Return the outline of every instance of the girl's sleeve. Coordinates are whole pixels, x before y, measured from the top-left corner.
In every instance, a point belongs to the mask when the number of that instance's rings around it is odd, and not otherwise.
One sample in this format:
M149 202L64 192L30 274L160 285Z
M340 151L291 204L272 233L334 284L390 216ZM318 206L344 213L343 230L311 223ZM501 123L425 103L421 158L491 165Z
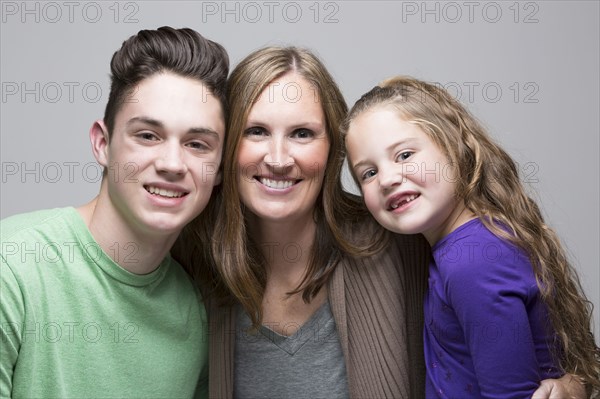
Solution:
M484 262L478 259L455 265L445 278L445 290L461 327L470 353L482 396L488 398L518 398L531 397L541 381L535 347L546 337L534 337L530 321L543 323L539 309L535 282L523 277L531 273L531 266L523 257L505 256L497 259L491 259Z

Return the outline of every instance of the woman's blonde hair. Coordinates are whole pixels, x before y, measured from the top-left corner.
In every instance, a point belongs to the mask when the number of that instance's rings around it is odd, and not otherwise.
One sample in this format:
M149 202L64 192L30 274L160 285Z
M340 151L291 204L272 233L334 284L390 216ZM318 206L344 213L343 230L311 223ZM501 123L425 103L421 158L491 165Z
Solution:
M348 127L357 116L375 108L390 106L397 111L401 118L416 124L444 151L457 173L457 196L464 200L465 205L496 235L511 242L526 251L529 255L542 297L548 308L552 325L556 333L555 354L564 370L577 375L596 389L600 389L600 349L596 346L591 328L592 303L585 297L576 272L570 263L556 233L546 224L538 206L527 194L519 178L518 169L512 158L494 142L477 120L455 99L446 91L439 86L408 77L401 76L386 80L361 97L352 108L343 125L343 131L347 131Z
M385 233L381 231L378 243L362 248L346 241L343 231L344 224L367 214L361 202L343 191L340 177L344 156L343 140L339 128L347 113L347 106L337 85L321 61L308 50L292 47L268 47L253 52L238 64L229 78L227 92L229 114L223 160L224 174L221 201L215 224L212 251L214 258L214 267L220 279L214 281L220 285L216 296L235 298L245 309L251 318L255 327L259 325L262 318L262 301L266 284L266 262L257 244L248 236L243 206L239 197L237 162L239 148L251 108L265 88L274 80L292 71L303 78L315 89L301 95L317 95L324 112L327 134L330 146L323 184L315 206L314 215L317 227L308 267L304 277L297 289L289 294L302 292L304 301L310 301L328 281L342 254L365 255L383 247Z

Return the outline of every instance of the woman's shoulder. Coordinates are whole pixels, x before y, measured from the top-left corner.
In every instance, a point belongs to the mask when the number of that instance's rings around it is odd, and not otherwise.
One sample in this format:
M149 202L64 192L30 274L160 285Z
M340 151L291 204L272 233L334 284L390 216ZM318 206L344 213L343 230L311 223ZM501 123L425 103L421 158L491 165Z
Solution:
M358 247L372 244L371 248L376 250L367 253L373 254L377 254L381 252L390 252L396 255L400 252L403 257L417 254L427 257L430 252L430 246L421 234L408 235L393 233L387 230L380 225L368 211L361 197L350 193L346 193L345 200L350 203L354 210L345 217L342 222L342 230L352 243Z
M368 239L386 230L374 220L375 219L369 214L367 215L356 215L350 220L345 223L343 227L345 232L351 237L355 239L364 240Z
M383 228L377 223L369 212L360 196L345 191L343 195L333 209L333 213L336 226L344 239L349 245L360 248L379 239L384 238L387 234Z

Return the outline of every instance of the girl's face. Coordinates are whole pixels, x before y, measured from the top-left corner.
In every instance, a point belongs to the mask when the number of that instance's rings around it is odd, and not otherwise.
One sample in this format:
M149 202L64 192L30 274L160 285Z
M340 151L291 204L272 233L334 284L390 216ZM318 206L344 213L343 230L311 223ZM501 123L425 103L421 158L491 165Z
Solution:
M404 121L392 107L381 106L366 111L356 117L350 124L346 139L347 148L351 167L359 182L366 205L377 221L386 228L397 233L406 234L422 233L432 245L454 229L473 217L455 196L457 176L454 168L439 147L416 124Z
M251 110L240 143L238 159L238 179L240 198L249 211L261 219L277 221L312 218L312 213L323 183L330 145L326 129L326 124L321 102L314 88L301 76L293 73L289 73L271 82L263 91Z

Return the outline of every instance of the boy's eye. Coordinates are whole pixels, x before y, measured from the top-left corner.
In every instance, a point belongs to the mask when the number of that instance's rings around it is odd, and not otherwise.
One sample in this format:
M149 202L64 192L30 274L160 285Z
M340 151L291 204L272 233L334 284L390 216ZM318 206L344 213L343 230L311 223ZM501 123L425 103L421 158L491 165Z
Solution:
M207 150L210 148L205 143L196 141L194 141L187 144L187 146L197 150Z
M298 129L294 131L293 130L292 137L294 137L300 139L306 139L314 137L314 132L309 129L307 129L301 128L303 129Z
M372 169L369 169L362 173L361 178L362 181L368 180L377 174L376 170Z
M152 140L150 141L158 140L158 139L155 134L148 132L142 132L138 134L138 137L144 140Z
M396 157L396 161L403 161L409 158L414 152L410 151L405 151L398 153L398 155Z

